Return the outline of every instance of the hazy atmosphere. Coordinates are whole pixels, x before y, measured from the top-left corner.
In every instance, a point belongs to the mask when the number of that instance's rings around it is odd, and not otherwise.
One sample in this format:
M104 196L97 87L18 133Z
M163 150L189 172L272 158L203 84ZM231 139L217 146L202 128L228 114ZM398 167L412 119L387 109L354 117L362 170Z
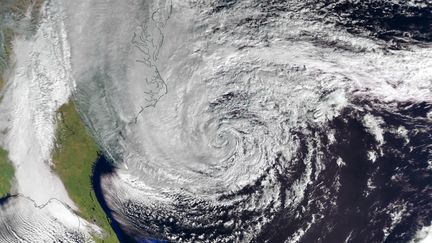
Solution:
M248 0L0 0L0 242L275 242L300 243L387 242L432 243L432 3L428 1L390 0L368 1L342 0L270 1Z

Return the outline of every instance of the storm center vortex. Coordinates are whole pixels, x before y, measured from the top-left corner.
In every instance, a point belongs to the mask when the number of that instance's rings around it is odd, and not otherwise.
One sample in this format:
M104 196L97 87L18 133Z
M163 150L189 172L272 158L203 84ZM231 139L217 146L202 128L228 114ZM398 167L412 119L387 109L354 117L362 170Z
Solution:
M300 6L284 2L260 3L251 0L210 3L203 1L167 1L112 3L122 15L119 23L117 14L94 18L80 16L69 29L72 46L80 46L79 50L89 50L89 67L73 59L85 54L72 52L76 81L75 97L79 110L105 154L117 167L116 173L103 177L104 192L110 207L116 209L116 217L136 239L147 238L167 239L172 241L247 242L310 240L319 231L328 242L337 242L354 237L365 239L360 233L351 231L338 218L359 216L360 209L368 211L372 201L375 180L381 168L376 161L394 148L383 141L410 124L401 118L385 131L380 126L391 121L386 112L398 113L398 104L418 99L425 100L431 97L427 86L427 75L414 75L401 70L423 71L432 64L430 54L420 48L409 51L401 50L389 53L379 41L354 35L343 29L316 21L312 15L303 15L294 10ZM89 37L83 42L79 33L88 27L119 32L102 40ZM385 238L394 227L394 217L372 223L383 229L378 237ZM407 202L394 198L379 207L390 212L404 208ZM84 8L97 9L106 5L96 0ZM423 132L429 120L421 120ZM105 51L106 46L122 47ZM367 216L377 220L377 213ZM332 225L322 226L326 219ZM356 178L353 182L347 182L347 178ZM341 231L334 234L334 227Z

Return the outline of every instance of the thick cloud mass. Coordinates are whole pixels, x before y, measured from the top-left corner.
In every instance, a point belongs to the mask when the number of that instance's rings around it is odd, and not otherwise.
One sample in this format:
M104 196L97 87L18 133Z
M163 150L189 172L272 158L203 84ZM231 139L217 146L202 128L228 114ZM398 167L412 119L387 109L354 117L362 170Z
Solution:
M64 1L76 100L87 124L107 156L119 169L102 180L106 200L125 231L137 239L164 239L172 241L247 242L368 242L404 242L416 238L416 232L431 224L431 152L431 90L432 58L430 47L428 4L385 2L384 6L346 1L332 3L280 1L131 1L81 1Z

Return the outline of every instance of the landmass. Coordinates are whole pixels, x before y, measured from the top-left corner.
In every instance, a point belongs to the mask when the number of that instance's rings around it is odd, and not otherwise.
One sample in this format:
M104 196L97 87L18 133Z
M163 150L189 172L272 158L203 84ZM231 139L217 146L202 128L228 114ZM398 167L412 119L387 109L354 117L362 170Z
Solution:
M8 158L8 154L6 150L0 148L0 198L6 197L10 192L11 187L12 185L12 181L14 174L14 168L10 162Z
M97 145L88 133L72 101L60 107L58 114L58 121L56 139L56 147L53 155L54 169L62 181L71 199L75 202L79 209L78 215L90 222L95 224L104 230L104 238L93 237L96 242L119 242L116 235L110 225L110 222L100 205L95 195L92 185L92 178L94 164L99 155L98 153L99 149Z

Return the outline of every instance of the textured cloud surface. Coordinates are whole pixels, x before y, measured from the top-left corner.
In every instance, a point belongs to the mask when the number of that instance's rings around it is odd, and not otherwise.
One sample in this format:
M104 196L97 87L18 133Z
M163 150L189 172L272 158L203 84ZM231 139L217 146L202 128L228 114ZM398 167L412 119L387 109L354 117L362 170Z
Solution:
M154 239L183 242L403 242L427 240L432 220L431 189L432 173L432 59L430 29L430 4L405 1L377 1L381 4L352 1L285 1L234 0L230 1L182 0L125 1L105 0L48 1L39 29L32 39L16 39L17 66L1 107L8 113L6 145L17 168L17 192L31 199L13 198L1 211L3 227L9 229L2 239L85 241L96 228L80 219L69 210L74 208L61 183L49 170L50 154L53 142L54 116L56 109L72 95L85 122L106 157L115 167L115 171L102 177L102 192L114 217L126 234L137 240ZM21 208L18 218L13 212ZM34 207L47 203L46 208Z
M420 209L430 212L431 208L424 183L430 180L430 172L426 168L430 153L426 151L409 152L409 147L426 146L431 142L428 125L431 121L426 114L430 110L432 58L428 41L420 42L423 30L412 29L413 35L401 41L397 26L389 25L383 17L372 29L364 28L369 22L350 25L356 16L338 16L344 3L327 4L314 2L296 3L281 1L172 1L83 1L79 4L68 3L69 15L80 14L68 20L67 27L72 45L72 63L76 80L76 97L88 124L107 155L119 168L115 174L103 179L107 202L116 212L116 218L128 232L138 238L154 238L178 241L216 241L220 242L278 240L311 242L319 231L324 242L363 241L405 240L412 237L399 232L420 230L421 226L430 224L430 218L407 213ZM399 145L395 142L404 130L415 129L424 136L416 137L415 132L408 132L409 144ZM424 175L421 183L412 181L410 173L399 175L399 167ZM369 226L341 223L361 217L360 222L372 222ZM409 19L408 3L395 13ZM397 191L399 187L413 188L412 193ZM380 201L379 195L392 194L386 202ZM355 212L373 211L369 216L359 215ZM391 165L386 163L394 160L404 162ZM415 114L420 108L424 115Z

